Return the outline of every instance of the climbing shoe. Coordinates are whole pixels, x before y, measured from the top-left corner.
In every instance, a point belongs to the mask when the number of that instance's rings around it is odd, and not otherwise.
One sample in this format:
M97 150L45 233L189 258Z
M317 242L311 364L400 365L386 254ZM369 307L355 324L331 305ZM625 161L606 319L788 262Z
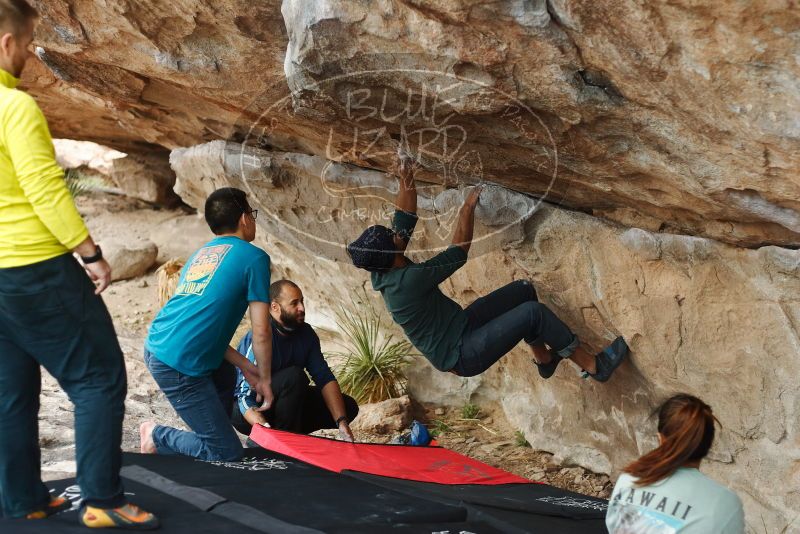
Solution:
M159 523L157 518L154 514L147 512L132 504L129 503L117 508L109 509L98 508L90 506L84 506L81 510L79 521L81 524L90 528L116 528L128 530L153 530L159 528Z
M558 366L562 359L561 357L557 355L554 351L550 351L551 357L550 363L542 364L538 363L535 359L533 361L536 365L540 376L544 379L550 378L555 372Z
M66 511L70 509L72 505L71 501L63 497L52 498L46 507L46 508L32 512L26 515L26 519L43 519L63 511Z
M595 356L596 366L596 373L592 374L584 371L584 377L590 377L600 382L607 382L613 373L622 362L629 351L627 344L622 337L618 337L606 348Z

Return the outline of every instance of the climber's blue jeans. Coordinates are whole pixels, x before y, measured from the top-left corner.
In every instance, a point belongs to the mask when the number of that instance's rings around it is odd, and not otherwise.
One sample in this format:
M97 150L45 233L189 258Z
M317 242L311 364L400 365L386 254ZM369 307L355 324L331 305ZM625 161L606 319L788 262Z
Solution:
M460 356L452 371L457 375L467 377L478 375L485 371L511 350L522 340L531 345L541 345L546 344L562 358L569 358L579 345L578 339L560 319L544 305L538 302L535 290L529 281L515 281L475 301L465 309L468 316L468 325L462 337Z
M212 376L196 377L184 374L163 363L155 356L145 349L144 356L145 362L152 376L175 410L192 431L187 431L159 425L154 428L152 435L158 454L165 455L181 454L202 460L221 461L236 461L242 458L243 448L229 420L230 402L225 403Z

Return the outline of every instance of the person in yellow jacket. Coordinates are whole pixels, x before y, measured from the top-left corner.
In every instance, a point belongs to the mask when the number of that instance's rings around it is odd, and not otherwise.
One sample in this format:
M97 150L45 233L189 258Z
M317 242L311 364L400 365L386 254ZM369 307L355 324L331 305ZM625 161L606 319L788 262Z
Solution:
M4 518L43 518L71 507L69 500L53 498L41 480L38 419L41 365L57 380L75 406L75 427L77 478L83 500L78 519L86 526L134 529L157 529L157 518L126 501L119 473L121 462L121 433L127 387L125 364L110 316L99 294L110 284L111 270L78 213L55 159L54 148L45 118L32 97L15 88L29 55L37 13L25 0L0 0L0 515ZM83 259L79 264L72 251ZM0 532L5 530L0 519Z

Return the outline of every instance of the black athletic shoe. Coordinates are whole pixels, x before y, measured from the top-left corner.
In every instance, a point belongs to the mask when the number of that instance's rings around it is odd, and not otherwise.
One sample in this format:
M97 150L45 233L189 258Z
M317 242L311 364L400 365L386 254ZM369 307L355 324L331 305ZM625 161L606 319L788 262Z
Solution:
M607 347L601 352L596 355L596 374L589 374L592 378L600 382L606 382L622 362L629 351L627 344L622 337L618 337Z
M546 364L542 364L538 363L535 359L533 361L536 365L540 376L544 379L550 378L555 372L562 358L556 354L551 350L551 361Z

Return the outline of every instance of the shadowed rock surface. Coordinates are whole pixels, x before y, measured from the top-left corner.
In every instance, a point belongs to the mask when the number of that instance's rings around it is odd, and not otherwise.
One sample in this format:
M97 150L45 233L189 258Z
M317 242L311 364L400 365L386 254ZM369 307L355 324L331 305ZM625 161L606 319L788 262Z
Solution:
M43 15L37 38L41 62L27 71L24 83L39 99L57 136L96 141L132 153L187 146L219 138L253 137L272 148L319 155L372 168L386 169L394 152L392 140L407 135L428 158L429 179L453 183L484 179L646 229L708 236L740 245L800 244L800 126L799 11L789 2L695 4L687 2L516 0L506 2L350 0L299 1L189 0L179 2L55 0L37 3Z

